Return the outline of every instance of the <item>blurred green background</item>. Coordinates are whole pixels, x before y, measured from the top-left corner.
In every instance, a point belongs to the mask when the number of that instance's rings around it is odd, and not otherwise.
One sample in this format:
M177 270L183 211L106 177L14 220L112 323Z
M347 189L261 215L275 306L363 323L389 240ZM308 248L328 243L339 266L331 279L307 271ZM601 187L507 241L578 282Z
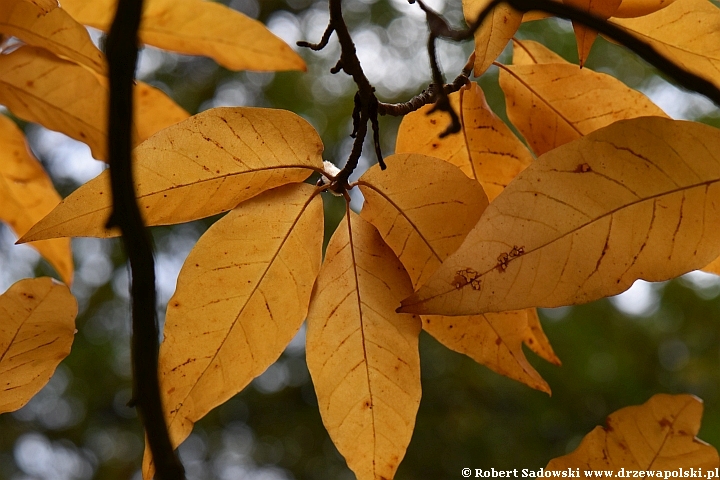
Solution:
M458 479L462 468L541 468L552 458L573 450L584 435L616 409L645 402L655 393L692 393L706 401L701 438L720 446L720 335L720 282L716 276L693 273L664 284L638 283L626 294L587 305L540 311L544 328L563 366L555 368L526 351L530 360L554 390L551 397L496 374L460 354L451 352L423 332L420 343L423 393L415 432L396 479ZM74 239L77 272L73 292L79 299L78 331L70 356L62 362L48 385L21 410L0 416L0 480L138 479L144 439L134 411L125 406L131 393L127 272L118 240ZM203 419L179 450L190 479L330 480L354 478L323 428L304 358L304 339L302 330L280 359L246 389ZM308 64L308 72L254 73L227 71L208 59L186 57L145 48L137 76L167 92L191 113L226 105L266 106L291 110L308 119L319 130L326 147L324 158L341 165L349 152L353 85L348 76L329 74L340 52L334 36L323 52L299 51ZM420 9L401 0L348 0L343 4L366 72L383 101L404 101L427 86L430 76L425 44L427 33ZM615 75L632 87L643 90L673 117L697 119L720 127L720 118L710 102L672 87L625 49L599 39L586 66ZM230 6L264 22L291 45L297 40L318 41L328 20L327 2L307 0L232 0ZM90 158L87 147L31 124L24 126L33 148L65 196L104 167ZM154 229L160 301L158 311L161 321L181 264L191 247L213 219ZM10 229L0 225L0 292L21 278L54 274L30 247L16 246ZM577 57L570 24L556 19L524 24L517 37L539 40L573 62ZM449 79L458 74L472 49L472 44L440 43L440 59ZM478 79L496 113L505 119L503 95L497 84L497 68ZM399 119L381 119L383 153L392 154ZM460 3L436 0L429 3L457 25L463 24ZM332 196L326 199L326 239L339 220L343 204ZM357 174L375 161L371 148L366 148ZM360 208L361 200L354 191L353 208ZM500 59L509 62L509 50Z

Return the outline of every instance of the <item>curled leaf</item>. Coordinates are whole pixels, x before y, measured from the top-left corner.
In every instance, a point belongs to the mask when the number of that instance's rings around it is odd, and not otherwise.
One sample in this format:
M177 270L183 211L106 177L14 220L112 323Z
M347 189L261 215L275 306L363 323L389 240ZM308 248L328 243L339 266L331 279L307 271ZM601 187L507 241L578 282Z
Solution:
M314 129L303 119L289 111L244 107L210 109L163 130L134 149L136 193L146 225L175 224L209 216L232 209L241 202L271 188L305 180L313 170L322 168L322 143ZM117 231L104 228L111 209L111 203L108 171L103 173L79 188L25 235L21 241L68 236L89 236L106 237L118 235Z
M234 70L256 70L263 71L286 70L306 70L304 62L288 45L272 33L261 23L239 12L219 3L199 0L147 0L145 6L139 32L140 42L164 49L190 55L204 55L212 58L225 67ZM116 0L63 0L62 8L66 10L79 22L105 31L109 30L116 7Z
M75 331L75 319L77 312L77 302L66 286L58 283L47 277L22 280L11 286L0 298L0 380L0 413L17 410L26 404L49 380L60 361L69 354Z
M440 138L447 125L447 115L441 111L427 115L432 106L428 105L404 117L399 128L396 145L396 153L418 153L443 159L458 167L468 176L477 180L482 186L490 200L494 199L510 181L532 161L532 155L525 146L510 130L505 123L494 114L487 104L482 90L476 83L472 83L449 96L451 104L459 116L462 128L461 133Z
M177 290L169 302L159 360L160 382L172 445L180 444L191 432L193 424L215 407L235 395L276 360L299 329L307 313L310 296L321 262L323 219L322 203L313 185L295 184L272 190L243 203L210 227L190 253L179 274ZM143 470L146 479L153 469L147 450Z
M410 441L421 394L418 338L421 327L418 317L394 313L395 307L402 297L412 292L410 281L403 267L372 225L348 210L349 217L343 220L329 242L324 263L319 274L307 320L306 347L307 362L317 394L320 413L331 438L359 480L373 480L393 477Z
M6 116L0 114L0 188L0 220L7 222L18 236L22 236L38 221L54 208L60 201L60 197L47 174L29 149L22 131ZM53 239L31 243L56 270L66 284L71 284L73 275L73 261L69 239Z
M720 133L714 128L697 123L674 121L656 117L646 117L618 122L543 155L518 176L488 208L458 251L449 257L418 293L403 301L403 312L464 315L539 306L550 307L587 302L624 291L637 279L663 281L704 266L720 255L720 234L712 226L720 219ZM472 279L479 288L470 288L466 272L473 272Z
M641 93L626 86L615 77L565 63L543 63L503 66L500 71L500 85L505 93L508 118L520 131L536 154L540 155L566 143L619 120L644 116L666 116L664 112ZM548 58L548 54L528 55L527 51L546 51L541 45L528 41L516 42L515 54L523 62L528 62L530 58L539 58L543 61ZM518 48L517 44L523 45L527 49Z
M678 395L656 394L642 405L622 408L610 415L604 428L599 426L586 435L576 450L570 454L551 460L545 469L554 471L570 469L584 474L586 470L608 471L607 477L612 477L614 472L622 471L661 477L684 470L686 474L690 472L714 472L720 465L717 449L695 437L700 429L703 405L701 400L691 395ZM590 471L586 476L592 476Z

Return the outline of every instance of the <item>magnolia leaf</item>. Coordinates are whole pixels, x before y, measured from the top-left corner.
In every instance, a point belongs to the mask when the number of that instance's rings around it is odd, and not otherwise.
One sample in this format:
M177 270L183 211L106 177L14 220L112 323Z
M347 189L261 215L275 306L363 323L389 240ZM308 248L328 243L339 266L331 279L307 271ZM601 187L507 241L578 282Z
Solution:
M622 0L563 0L563 3L591 14L594 16L605 20L613 16L620 6ZM579 23L573 22L573 28L576 36L579 60L579 66L583 66L588 56L593 43L598 32Z
M663 281L704 266L720 255L720 232L713 227L720 219L720 131L702 124L647 117L618 122L549 152L536 160L510 184L486 210L459 250L449 257L419 292L403 302L402 312L463 315L519 309L532 306L553 307L587 302L623 292L637 279Z
M599 426L585 436L576 450L567 455L551 460L545 469L554 471L571 469L574 473L578 468L581 475L585 470L608 471L607 478L614 475L609 472L628 471L652 472L663 478L670 471L701 469L705 472L714 471L720 464L717 449L695 437L700 429L703 406L701 399L691 395L656 394L642 405L622 408L609 416L606 421L606 427Z
M306 70L305 63L288 45L272 33L261 23L239 12L219 3L199 0L147 0L145 5L139 32L140 42L183 54L208 56L230 70L253 70L264 71L287 70ZM79 22L108 32L116 9L116 0L62 0L62 7Z
M396 146L396 153L419 153L443 159L458 167L467 175L478 180L487 194L490 200L494 199L510 181L532 161L532 155L525 146L510 130L505 123L494 114L487 104L482 90L475 82L449 96L452 107L459 115L462 127L462 134L452 135L440 138L440 134L446 129L448 120L445 112L435 112L429 115L432 105L425 106L420 109L405 116L402 121L398 131Z
M540 155L566 143L619 120L644 116L666 116L664 112L641 93L629 88L612 76L567 63L559 64L536 64L501 66L499 81L505 94L508 118L520 131L536 154ZM528 41L523 41L522 45L532 45L537 51L543 47ZM525 62L529 56L522 53L521 57Z
M49 380L58 364L69 354L75 331L75 319L77 312L77 303L67 287L46 277L31 279L24 279L11 286L0 298L0 380L0 413L14 411L25 405Z
M464 175L455 167L438 159L417 154L408 154L386 157L387 171L381 171L377 165L370 168L357 182L365 199L361 216L374 225L408 272L415 288L423 284L448 256L458 248L465 237L477 222L488 203L480 185ZM528 327L527 311L464 317L422 317L424 329L447 347L467 355L497 372L549 393L549 386L527 361L522 350L522 342L535 337ZM407 171L412 171L413 175L408 178Z
M512 63L515 65L529 65L554 63L569 64L566 60L555 52L549 49L540 43L529 40L519 40L513 37L513 54Z
M85 27L76 21L66 12L62 9L56 8L44 14L42 7L23 0L1 0L0 5L0 32L14 36L28 44L44 48L59 56L72 60L102 74L106 73L106 68L104 56L93 44Z
M633 19L613 19L612 22L625 29L630 33L647 42L657 51L679 66L705 78L720 88L720 9L711 2L704 0L677 0L669 6L650 15Z
M47 13L59 7L57 0L23 0L40 8L43 13Z
M60 201L60 196L56 191L48 175L29 149L22 131L6 116L0 114L0 188L0 220L7 222L18 236L22 236L38 221L53 209ZM53 239L31 243L56 270L66 284L71 285L73 274L73 261L69 239Z
M317 133L305 120L289 111L246 107L225 107L208 110L159 132L134 149L135 190L146 225L162 225L180 223L206 217L232 209L241 202L271 188L305 180L313 171L322 169L322 143ZM106 171L79 188L21 238L21 242L66 236L85 236L108 237L119 235L118 230L104 228L111 210L109 175Z
M322 256L323 205L315 187L300 183L271 190L240 205L210 227L190 253L179 274L176 292L169 302L159 360L160 380L169 431L174 446L182 442L190 433L195 422L237 393L275 361L298 331L307 313L312 288L319 270ZM152 466L147 448L143 469L145 478L151 478Z
M412 434L421 395L418 337L422 325L416 316L394 313L398 302L412 291L411 283L403 267L372 225L348 210L348 214L331 238L315 288L307 321L306 352L308 367L314 383L323 422L333 441L359 480L391 479L404 455Z
M676 0L622 0L620 7L614 12L613 17L620 18L630 18L646 16L666 7L672 4Z
M376 227L385 241L393 250L407 271L414 288L421 286L439 266L443 260L457 249L478 220L489 203L480 184L466 176L456 167L439 159L418 154L397 154L385 158L388 169L383 172L377 164L363 174L357 183L365 199L361 216ZM414 172L409 177L407 172Z
M527 319L528 329L525 336L524 342L532 351L545 360L555 365L560 366L561 362L554 352L547 337L542 328L536 308L524 309L527 314Z
M477 29L474 35L475 43L475 52L474 75L477 77L481 76L503 51L518 29L522 21L523 14L505 4L498 4L486 18L482 25ZM491 0L463 0L463 9L465 18L468 24L473 23Z

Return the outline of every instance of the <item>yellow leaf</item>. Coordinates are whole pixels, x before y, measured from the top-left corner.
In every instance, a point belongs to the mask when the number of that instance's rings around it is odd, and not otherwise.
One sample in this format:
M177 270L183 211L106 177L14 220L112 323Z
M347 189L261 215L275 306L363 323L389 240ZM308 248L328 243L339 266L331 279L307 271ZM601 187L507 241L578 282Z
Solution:
M720 257L718 257L710 263L701 269L705 272L710 273L717 275L720 275Z
M468 233L475 225L488 204L488 200L479 184L466 176L456 167L439 159L418 154L396 154L386 158L387 170L382 171L377 164L363 174L357 183L365 199L361 214L363 218L373 224L407 270L414 288L422 285L439 266L444 259L458 248ZM410 171L414 173L410 176L406 174Z
M14 284L4 294L0 295L0 360L0 413L17 410L27 403L49 380L60 361L69 354L75 331L75 319L77 312L77 303L67 287L47 277L32 279L24 279Z
M527 313L527 319L528 329L525 336L524 343L536 354L547 361L555 365L561 365L561 361L556 355L549 341L542 328L536 308L525 309Z
M647 117L618 122L556 149L539 158L517 177L488 208L457 252L450 256L417 294L404 301L402 312L465 315L538 306L550 307L587 302L624 291L637 279L652 281L666 280L706 265L720 254L720 232L713 227L720 219L720 131L709 126L654 117ZM470 288L469 276L478 288Z
M421 327L418 317L394 313L400 299L412 292L411 283L403 267L372 225L348 210L350 221L346 217L331 238L315 288L307 322L306 352L308 366L314 383L323 422L333 441L359 480L376 480L393 477L410 441L421 394L418 338Z
M311 292L321 263L323 222L323 206L314 186L306 184L295 184L272 190L243 203L209 228L190 253L179 275L176 293L169 301L159 362L161 389L172 443L177 446L189 435L195 422L242 389L276 360L299 329L307 313ZM152 464L147 450L143 470L146 478L151 478Z
M695 469L702 469L703 474L716 469L720 464L717 450L696 437L700 427L703 408L702 401L691 395L656 394L643 405L623 408L608 416L605 428L599 426L586 435L576 450L569 454L550 461L545 469L554 471L571 469L574 473L578 468L581 476L585 470L625 471L651 471L665 477L665 471L677 472L681 468L687 473Z
M0 4L0 32L14 36L28 44L44 48L59 56L72 60L102 74L107 71L103 54L93 44L85 27L76 21L66 12L58 7L47 13L43 14L43 8L23 0L3 0Z
M607 19L614 15L620 6L622 0L563 0L564 4L569 5L603 19ZM588 56L593 43L597 35L597 31L588 28L581 24L573 22L573 28L576 36L579 59L579 63L582 68Z
M377 165L369 169L357 182L365 198L361 216L374 225L408 272L415 288L423 284L445 259L459 247L465 237L477 222L488 203L480 185L464 175L455 167L438 159L417 154L400 154L386 158L388 169L382 172ZM422 317L424 329L447 347L467 355L497 372L549 393L548 385L527 361L522 350L523 341L535 338L529 329L526 311L465 317ZM412 171L413 175L408 178L407 171Z
M569 64L565 59L553 51L549 49L540 43L529 40L520 40L513 38L513 56L512 63L515 65L529 65L553 63Z
M630 18L646 16L666 7L672 4L676 0L623 0L619 8L615 12L613 16L617 18Z
M134 149L135 189L146 225L162 225L180 223L206 217L232 209L241 202L271 188L305 180L313 171L322 169L322 142L313 128L302 118L288 111L245 107L210 109L160 132ZM105 225L111 210L111 202L108 171L103 173L79 188L21 238L21 242L66 236L84 236L111 237L119 233L116 229L106 230Z
M520 131L536 154L540 155L557 147L619 120L644 116L666 116L664 112L641 93L629 88L612 76L596 72L567 63L541 64L502 66L499 79L501 87L505 93L508 118ZM522 45L532 45L535 50L542 50L541 45L523 40ZM527 55L521 53L522 61L527 61ZM516 47L515 52L522 51Z
M286 70L306 70L304 62L290 47L272 33L261 23L219 3L199 0L147 0L145 4L139 36L142 43L185 54L209 56L225 67L234 70L256 70L263 71ZM62 7L79 22L105 31L109 30L115 9L116 0L63 0Z
M440 134L447 126L447 116L443 111L427 115L432 106L426 106L405 116L399 128L396 145L396 153L418 153L443 159L458 167L467 175L478 180L487 194L490 200L494 199L510 181L532 161L532 155L525 146L510 130L505 123L494 114L487 104L481 88L475 82L450 95L450 103L459 115L462 126L462 133L441 138Z
M666 8L647 16L631 19L613 19L612 22L625 29L630 33L646 41L659 52L680 66L707 79L720 87L720 9L708 0L677 0Z
M523 16L522 12L513 9L504 3L495 7L475 33L475 53L474 76L480 77L502 52L521 24ZM476 20L482 10L489 4L491 0L463 0L463 10L466 21L470 24Z
M40 8L43 13L47 13L59 7L57 0L23 0L28 3L32 4Z
M53 209L60 201L60 197L47 174L29 149L22 131L6 116L0 114L0 206L0 220L7 222L18 236L22 236L38 221ZM69 239L54 239L31 243L48 261L57 271L66 284L71 285L73 274L73 262Z

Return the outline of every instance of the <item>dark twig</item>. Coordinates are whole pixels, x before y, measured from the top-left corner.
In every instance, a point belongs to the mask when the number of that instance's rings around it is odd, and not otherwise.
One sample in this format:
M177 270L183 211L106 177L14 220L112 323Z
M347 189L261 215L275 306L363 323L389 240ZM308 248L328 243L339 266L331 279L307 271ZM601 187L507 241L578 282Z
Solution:
M321 41L316 44L310 43L305 41L301 41L295 42L298 46L306 48L310 48L311 50L318 51L323 49L327 45L332 34L334 30L332 24L329 24L324 33L321 39Z
M144 427L156 469L156 479L161 480L177 480L185 478L182 465L174 453L163 414L158 379L158 328L156 314L156 299L154 261L149 237L142 220L135 196L131 158L131 142L133 99L133 85L138 53L137 35L142 11L142 0L120 0L106 43L106 50L109 67L110 96L109 101L108 148L113 204L113 210L107 225L119 227L131 268L132 318L132 329L133 399Z

